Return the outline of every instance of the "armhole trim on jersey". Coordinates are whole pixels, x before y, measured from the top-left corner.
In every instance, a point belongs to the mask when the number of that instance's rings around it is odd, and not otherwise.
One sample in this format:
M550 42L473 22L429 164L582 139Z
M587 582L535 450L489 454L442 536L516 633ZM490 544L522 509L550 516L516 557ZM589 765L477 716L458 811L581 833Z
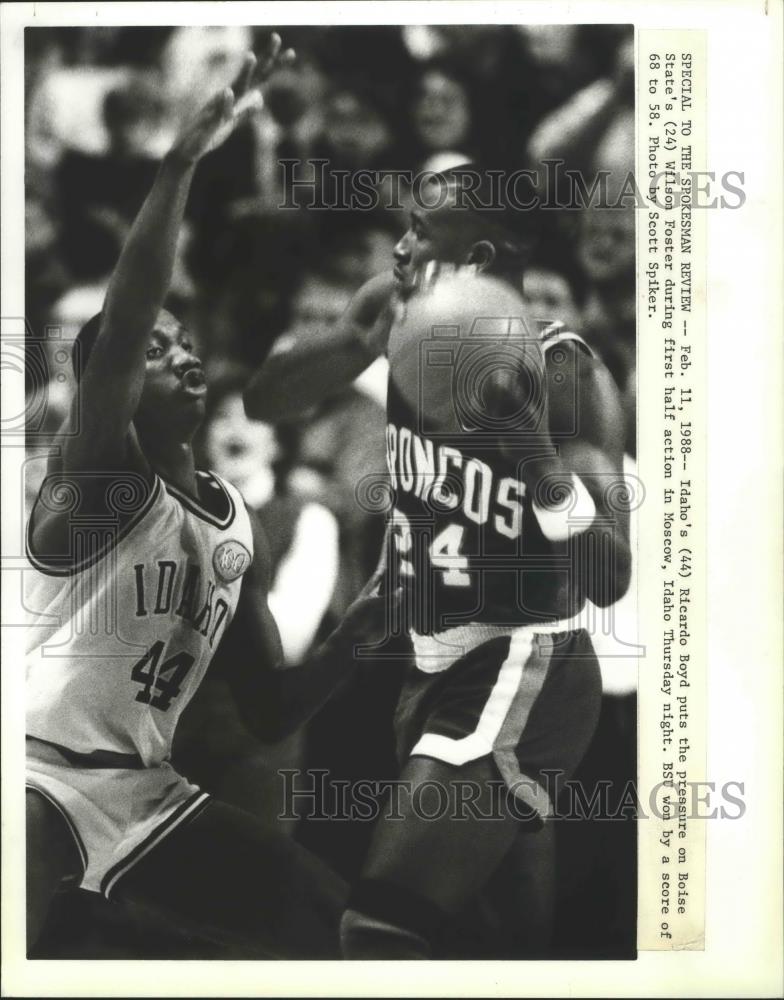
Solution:
M595 357L594 351L582 337L568 330L562 330L551 327L544 331L541 341L543 352L560 343L567 342L571 342L575 343L584 349L591 357Z
M97 563L120 544L149 512L161 493L161 478L156 474L150 494L138 512L134 515L122 526L114 537L96 553L80 561L66 565L67 557L55 557L52 562L44 561L34 554L32 546L33 520L38 500L34 505L27 523L25 542L25 553L28 560L37 571L49 576L62 577L71 576L84 571Z
M228 512L222 519L209 511L193 498L168 482L164 481L165 489L188 510L211 525L220 529L224 529L230 526L234 519L236 512L234 500L228 488L221 478L211 472L199 470L197 474L219 486L227 502Z

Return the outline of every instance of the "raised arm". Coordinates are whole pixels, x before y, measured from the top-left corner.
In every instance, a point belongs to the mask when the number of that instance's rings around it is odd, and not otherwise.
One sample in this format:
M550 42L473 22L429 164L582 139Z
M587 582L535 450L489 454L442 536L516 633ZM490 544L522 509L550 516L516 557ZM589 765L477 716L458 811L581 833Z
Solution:
M601 137L615 117L624 111L634 113L634 43L632 38L625 38L617 49L614 77L595 81L579 91L561 106L546 116L533 132L528 145L528 155L532 163L540 164L547 159L563 159L568 167L590 166L595 149Z
M234 129L262 103L258 83L268 75L280 57L280 39L275 35L257 70L256 56L249 52L234 86L215 95L194 120L184 127L164 159L152 188L131 229L109 284L97 334L69 421L78 420L79 433L64 435L63 466L65 470L91 470L111 464L113 468L144 462L132 443L131 426L142 392L149 339L170 285L178 235L196 163L208 152L220 145Z
M391 275L382 274L370 279L356 292L343 315L334 326L317 339L280 338L265 363L252 378L244 393L245 411L250 418L271 422L300 414L351 382L385 351L392 314L393 283Z

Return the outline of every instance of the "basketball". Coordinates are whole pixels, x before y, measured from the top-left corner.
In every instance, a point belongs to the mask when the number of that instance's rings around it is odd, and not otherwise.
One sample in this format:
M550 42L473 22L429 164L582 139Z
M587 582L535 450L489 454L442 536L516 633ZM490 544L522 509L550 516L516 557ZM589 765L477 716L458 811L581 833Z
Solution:
M531 343L537 339L537 326L521 297L507 284L496 278L466 268L441 274L424 283L410 299L400 303L390 332L388 355L395 388L422 423L434 423L457 430L471 424L471 414L484 412L489 378L497 379L501 372L516 379L524 369L526 356L531 353Z

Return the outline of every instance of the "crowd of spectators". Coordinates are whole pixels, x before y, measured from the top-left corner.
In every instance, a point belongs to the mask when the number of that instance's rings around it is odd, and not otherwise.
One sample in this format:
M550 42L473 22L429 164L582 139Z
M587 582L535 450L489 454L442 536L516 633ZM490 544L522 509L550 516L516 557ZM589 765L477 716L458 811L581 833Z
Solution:
M280 207L291 195L280 160L327 159L331 170L437 170L468 161L497 169L531 168L550 156L589 175L604 168L620 179L634 167L633 33L629 26L276 27L299 57L269 82L264 110L198 167L180 240L169 305L194 333L212 385L208 421L199 444L204 463L233 481L260 513L272 539L276 572L271 604L281 627L285 654L291 663L339 618L375 565L383 529L380 518L356 503L356 483L367 473L383 471L385 371L383 360L349 389L297 422L273 427L246 420L241 403L241 386L274 340L282 336L315 337L339 316L356 287L375 273L391 268L393 246L406 225L403 212L383 209L339 212ZM177 123L230 80L248 48L259 48L271 29L244 27L26 29L26 315L30 337L46 342L45 332L53 327L67 340L97 311L130 225L151 184ZM635 304L633 210L560 212L540 247L522 289L539 316L560 320L586 337L607 362L628 407L627 450L634 452ZM246 806L269 790L270 761L304 760L302 739L263 755L256 769L257 749L214 738L202 759L231 761L213 783ZM51 382L47 420L54 425L68 397L61 384ZM210 706L193 713L229 711L213 689Z

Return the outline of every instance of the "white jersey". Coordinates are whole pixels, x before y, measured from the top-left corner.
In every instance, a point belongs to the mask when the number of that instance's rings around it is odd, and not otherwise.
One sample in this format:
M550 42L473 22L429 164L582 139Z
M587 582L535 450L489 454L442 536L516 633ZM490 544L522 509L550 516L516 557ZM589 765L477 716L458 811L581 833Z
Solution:
M201 504L157 477L144 508L94 558L66 568L41 563L28 551L33 566L25 600L34 620L28 630L26 734L83 753L102 751L138 755L146 766L155 766L168 758L178 718L200 684L216 648L235 611L245 570L254 556L250 518L238 490L211 473L197 473Z

